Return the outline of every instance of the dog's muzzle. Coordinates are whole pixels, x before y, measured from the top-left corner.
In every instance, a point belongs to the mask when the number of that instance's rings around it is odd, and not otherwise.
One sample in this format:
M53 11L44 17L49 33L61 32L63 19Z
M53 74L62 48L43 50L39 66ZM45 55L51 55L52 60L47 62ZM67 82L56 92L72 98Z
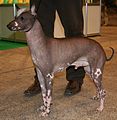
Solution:
M9 24L8 23L7 28L12 31L13 27Z
M13 22L10 22L7 26L8 29L12 31L19 31L21 29L16 21L11 21Z

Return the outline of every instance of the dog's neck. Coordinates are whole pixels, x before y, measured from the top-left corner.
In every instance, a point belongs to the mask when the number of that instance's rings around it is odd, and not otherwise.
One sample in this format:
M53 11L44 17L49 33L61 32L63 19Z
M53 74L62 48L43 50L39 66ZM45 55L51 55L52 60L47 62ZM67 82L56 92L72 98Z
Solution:
M46 43L46 37L39 22L37 19L36 19L34 24L32 28L27 32L26 33L27 42L29 45L29 46L33 48L34 46L34 48L38 47L38 49L40 45L40 47L44 47Z
M26 33L27 40L31 41L34 40L32 41L37 40L38 40L38 41L42 39L44 36L45 38L45 35L40 24L38 20L36 19L31 29L27 32ZM36 38L36 39L35 40L35 38Z

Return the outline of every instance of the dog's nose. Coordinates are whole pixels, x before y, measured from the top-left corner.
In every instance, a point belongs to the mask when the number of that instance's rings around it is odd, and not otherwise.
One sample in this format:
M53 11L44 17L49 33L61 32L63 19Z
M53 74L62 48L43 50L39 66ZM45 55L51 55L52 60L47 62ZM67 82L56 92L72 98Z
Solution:
M11 24L8 24L7 27L9 30L12 30L12 28Z
M12 31L14 30L15 24L14 26L15 21L14 23L15 20L14 20L10 22L7 26L8 29Z
M10 25L8 23L7 28L10 29Z

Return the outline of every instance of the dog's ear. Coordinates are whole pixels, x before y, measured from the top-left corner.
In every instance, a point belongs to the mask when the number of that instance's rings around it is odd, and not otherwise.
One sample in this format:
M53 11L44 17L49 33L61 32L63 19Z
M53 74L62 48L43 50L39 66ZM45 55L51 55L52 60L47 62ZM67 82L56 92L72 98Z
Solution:
M21 8L16 4L15 6L17 11Z
M32 15L36 16L35 5L32 5L31 9L31 13Z

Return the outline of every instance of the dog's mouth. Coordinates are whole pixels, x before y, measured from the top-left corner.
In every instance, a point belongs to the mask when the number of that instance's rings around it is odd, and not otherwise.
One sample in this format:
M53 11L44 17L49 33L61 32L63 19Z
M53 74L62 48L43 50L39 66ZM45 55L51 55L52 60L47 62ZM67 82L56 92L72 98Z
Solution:
M13 27L10 26L10 24L8 24L7 27L9 30L13 31Z
M14 26L10 24L8 24L7 27L10 31L14 31L23 32L27 32L31 29L29 28L27 28L18 26Z
M8 23L7 28L12 31L17 31L22 32L24 29L18 26L13 26L9 24Z

